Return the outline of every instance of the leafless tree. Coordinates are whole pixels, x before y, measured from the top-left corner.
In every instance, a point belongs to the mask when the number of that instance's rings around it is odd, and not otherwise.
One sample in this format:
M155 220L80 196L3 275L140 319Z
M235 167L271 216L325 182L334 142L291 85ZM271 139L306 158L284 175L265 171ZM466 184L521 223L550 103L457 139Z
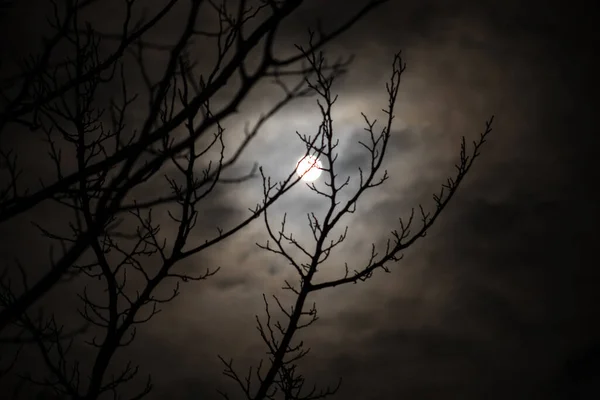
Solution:
M105 32L90 23L89 16L102 2L95 0L52 1L51 34L43 38L40 52L19 62L20 72L0 78L0 170L3 176L0 191L0 223L6 224L46 204L71 212L67 232L36 224L38 231L60 250L51 253L46 272L32 280L29 273L34 267L3 259L0 287L0 331L2 344L36 345L49 373L41 378L25 373L22 378L45 387L53 396L93 399L112 393L117 398L121 385L135 377L139 369L132 362L121 371L109 370L115 352L135 339L136 327L157 314L160 304L172 300L179 292L181 282L204 280L218 270L210 268L196 276L174 268L178 262L199 253L239 232L299 181L292 169L287 178L266 188L264 201L252 207L248 216L199 245L187 241L196 224L203 203L220 185L235 184L257 175L258 167L241 176L226 175L267 121L295 99L313 94L307 80L316 73L301 51L283 56L274 53L279 28L304 3L300 0L241 0L234 4L209 0L170 0L144 19L134 20L142 1L124 0L124 21L118 33ZM247 125L240 145L225 152L225 120L236 113L254 87L265 80L281 88L282 95L269 110ZM88 279L82 294L80 314L86 325L69 331L50 313L41 313L38 303L53 287L71 279ZM29 141L44 141L54 170L52 179L33 182L21 162L12 143L15 128L27 132ZM329 30L319 29L312 33L308 51L316 51L346 31L384 0L370 0L346 21ZM187 18L175 43L158 43L145 38L179 6L188 7ZM84 330L93 337L88 343L95 351L89 373L84 373L80 361L69 356L74 338ZM178 228L173 238L162 235L151 211L162 206ZM199 43L212 50L213 65L202 71L192 49ZM149 52L164 52L167 60L158 77L146 62ZM331 78L343 74L351 59L340 59L319 71ZM143 91L133 90L126 73L136 68L144 83ZM320 134L304 138L308 154L320 150ZM127 123L130 114L146 107L143 121L134 128ZM152 182L154 196L137 198L135 194ZM161 174L166 176L163 194L154 189ZM151 390L150 381L132 398L140 398ZM226 101L215 101L221 93L234 87ZM19 355L1 361L9 370ZM159 261L155 268L146 267L149 257ZM210 29L199 23L201 17L213 22ZM106 102L100 94L114 93ZM164 296L165 287L173 290Z
M330 30L311 30L308 44L283 57L273 52L279 28L302 5L302 0L240 0L235 4L210 0L168 1L148 18L134 22L139 0L124 1L124 21L120 33L104 33L86 19L100 0L65 0L53 2L52 34L44 39L42 51L21 63L21 72L0 79L0 171L5 182L0 188L0 223L6 224L48 203L71 214L66 231L36 224L38 231L61 251L51 253L44 275L31 280L31 266L3 260L0 288L0 346L6 342L18 350L35 346L47 371L40 376L17 370L22 380L41 386L51 398L94 399L107 397L140 399L153 388L150 378L135 391L139 369L133 360L120 369L113 361L116 351L134 341L137 329L160 311L160 305L176 298L184 282L205 280L217 272L218 266L196 275L177 267L184 261L233 236L262 215L272 241L260 247L284 257L297 269L299 284L286 282L286 288L298 296L290 311L275 298L288 323L273 322L266 298L267 321L258 320L258 328L270 354L268 367L257 369L258 387L251 387L252 376L241 378L228 360L225 372L239 383L248 399L317 399L336 391L306 391L295 361L307 355L301 343L294 346L294 333L316 321L316 308L306 306L310 292L369 278L376 269L388 270L388 263L401 259L401 253L427 231L453 195L474 160L491 127L491 120L469 156L463 141L457 175L445 185L446 192L435 196L436 208L430 215L420 208L421 225L411 234L414 213L394 232L383 253L373 246L369 263L361 269L329 282L316 282L317 269L346 237L346 233L331 241L332 232L346 214L354 212L360 195L386 181L387 173L379 173L390 135L395 101L404 66L399 55L394 58L392 79L388 87L387 123L379 135L366 115L368 138L361 143L372 157L369 171L359 171L359 189L343 204L338 195L348 187L349 178L340 183L335 172L336 149L331 112L335 99L331 90L334 79L345 72L351 58L328 63L320 50L385 0L370 0L349 19ZM297 98L318 95L323 119L318 131L311 135L297 134L306 146L306 155L315 155L325 161L326 190L311 184L310 188L331 203L326 216L308 215L315 242L313 251L285 231L285 219L278 232L273 226L266 210L301 180L292 169L282 181L272 182L258 166L239 177L228 173L267 121ZM243 182L257 175L262 178L264 197L245 217L200 243L190 240L205 204L222 186ZM269 110L248 124L237 148L225 149L226 120L237 112L253 89L265 80L281 88L281 96ZM26 179L29 172L21 165L8 133L17 128L26 131L33 140L44 140L54 170L52 179L34 184ZM71 330L50 312L42 312L38 302L53 288L69 280L82 282L80 315L84 324ZM156 43L146 37L179 6L189 7L182 31L174 44ZM214 50L212 65L204 71L193 50L198 43ZM167 60L158 77L146 62L149 52L164 52ZM83 336L92 353L89 363L73 354L72 345ZM156 217L156 211L166 213L176 228L173 235L163 233ZM143 90L133 90L126 73L135 68L144 84ZM128 121L132 112L144 109L143 121L133 128ZM21 354L17 350L11 358L1 360L3 371L10 370ZM291 244L307 258L298 261L285 249ZM198 22L209 15L214 24L213 31ZM153 195L138 195L151 184ZM155 188L164 174L163 193ZM105 102L101 93L115 93ZM216 99L227 90L226 101Z
M478 140L473 142L472 151L468 150L463 136L455 175L444 183L440 192L432 196L436 207L430 212L420 205L417 211L413 208L407 218L398 217L398 228L392 231L382 249L372 243L364 265L352 268L346 262L337 279L329 280L319 279L318 271L335 269L336 263L327 262L347 237L348 226L336 233L344 218L356 211L358 202L364 193L383 184L389 178L388 171L380 171L391 135L395 106L401 78L405 68L400 52L393 57L391 78L387 84L388 106L384 111L386 119L381 129L377 130L376 121L363 114L366 135L358 143L368 153L370 162L367 170L358 169L358 187L349 193L350 177L340 178L336 169L338 139L335 138L332 109L337 98L332 92L333 78L324 74L325 57L319 53L299 47L316 74L307 85L319 95L318 104L322 117L319 133L321 144L315 149L325 164L321 169L325 176L323 186L307 182L308 188L323 198L327 206L322 216L312 212L307 214L308 226L312 235L310 244L300 239L286 228L286 213L279 224L272 222L267 209L262 216L270 239L264 244L257 243L258 247L279 256L294 268L298 278L297 282L284 281L283 289L295 294L295 303L287 308L277 295L273 295L274 304L283 321L276 318L265 295L266 320L256 316L258 331L267 348L268 362L263 361L243 375L237 372L231 360L221 359L225 366L224 374L238 383L244 398L253 400L264 399L309 400L325 398L336 393L342 380L335 387L318 390L315 386L306 385L306 379L299 371L297 362L308 354L309 349L295 339L299 331L312 325L318 320L316 304L309 302L309 296L318 291L368 280L376 271L391 272L390 265L401 260L404 252L427 233L454 195L473 163L492 128L493 117L488 121ZM263 177L264 194L267 200L270 186L269 180ZM223 398L230 399L229 394L222 392Z

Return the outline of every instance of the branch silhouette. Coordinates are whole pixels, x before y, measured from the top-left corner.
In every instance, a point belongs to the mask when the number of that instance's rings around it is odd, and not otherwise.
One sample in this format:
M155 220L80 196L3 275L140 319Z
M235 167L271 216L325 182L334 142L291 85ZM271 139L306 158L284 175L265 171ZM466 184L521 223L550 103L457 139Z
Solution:
M97 0L55 0L49 22L52 33L43 39L41 52L20 62L21 72L0 78L0 224L10 224L49 205L66 220L63 227L31 222L51 248L43 269L17 258L11 263L4 261L0 275L0 347L15 350L1 353L0 378L10 375L39 388L47 398L75 399L126 398L141 399L153 390L152 376L144 377L135 360L115 362L119 350L135 341L139 330L190 284L203 282L216 274L221 267L210 265L199 272L184 268L185 261L236 235L261 217L270 240L257 246L286 260L297 272L297 282L284 281L284 288L296 295L292 307L263 295L266 317L256 316L257 329L269 356L243 376L236 371L232 360L221 357L225 374L236 383L245 399L319 400L337 393L341 383L321 389L308 384L297 363L311 351L297 337L297 332L318 322L316 304L308 299L313 292L369 279L378 270L391 271L390 263L402 260L402 253L427 233L459 188L492 128L491 118L470 151L463 137L455 173L434 196L435 208L430 212L420 205L406 220L401 218L382 250L373 243L366 264L351 268L347 263L340 277L325 282L317 278L319 270L346 239L349 227L333 235L344 217L355 212L363 194L385 183L389 172L381 170L391 134L398 91L405 66L400 53L394 56L387 91L388 100L383 127L363 113L366 136L358 143L370 157L369 167L358 171L358 188L350 191L351 178L341 179L336 171L338 142L331 113L338 97L332 93L333 82L350 68L352 55L329 62L322 49L387 0L371 0L332 29L311 29L306 46L297 45L289 55L275 52L280 29L302 4L303 0L242 0L234 4L212 0L166 1L147 18L134 20L139 0L122 2L124 19L119 32L107 32L90 23L86 16L103 3ZM256 162L246 173L232 173L251 143L273 117L298 99L315 96L323 120L313 134L295 133L306 149L304 156L323 159L324 185L306 184L328 205L324 215L307 214L312 243L304 243L287 230L285 214L281 223L274 222L269 208L302 180L291 167L281 181L273 181ZM205 212L221 191L255 178L262 182L263 198L229 226L202 226ZM32 182L30 177L39 172L22 161L8 133L18 128L46 145L51 177ZM243 132L229 132L228 119L237 115L259 84L271 83L280 93L267 111L247 122ZM66 327L57 311L42 307L45 294L74 280L82 284L77 289L77 327ZM149 34L179 7L187 7L180 33L172 43L157 43ZM204 71L205 54L198 56L193 48L199 40L210 44L215 57ZM24 351L40 356L35 372L18 365ZM153 66L148 60L149 51L165 56L165 65ZM215 24L214 30L198 21L207 15ZM84 360L73 347L84 346L89 357ZM201 229L208 235L202 242L192 236ZM241 134L235 145L226 145L228 137ZM141 87L133 85L130 71L134 71ZM282 313L286 320L280 322L274 313ZM165 219L173 231L164 230Z
M299 331L312 325L318 320L316 303L309 304L310 293L345 284L369 280L378 269L391 273L389 264L402 260L402 252L424 237L448 204L473 164L492 129L493 117L486 122L485 129L468 154L465 137L461 141L459 161L455 166L456 176L447 179L439 193L433 195L435 210L428 212L419 204L420 223L415 222L415 209L406 221L399 217L399 228L391 232L384 249L379 251L373 243L366 265L351 272L347 262L344 267L345 273L340 278L321 282L316 281L319 269L347 236L348 226L339 235L332 237L334 230L344 217L355 212L359 200L364 193L381 185L389 178L388 171L381 169L391 135L395 107L402 74L406 67L399 52L393 57L391 78L386 85L388 105L384 111L386 119L380 131L375 130L377 121L362 113L365 124L366 138L357 143L369 154L370 162L367 170L358 169L358 187L345 201L341 201L341 195L349 190L350 176L342 181L336 172L337 148L340 141L335 137L332 110L337 99L332 92L333 79L323 73L323 67L326 63L324 53L298 47L315 72L314 79L307 84L318 96L317 102L322 118L319 132L323 141L319 152L325 164L321 169L326 176L323 189L313 183L306 183L309 189L324 199L328 207L323 216L319 217L313 212L306 214L313 241L310 245L303 243L286 230L286 213L277 229L271 220L268 209L262 214L269 239L265 244L256 243L258 247L282 258L294 268L298 276L298 285L285 280L283 289L294 293L296 299L292 307L285 307L277 296L273 295L275 304L286 320L282 322L273 318L267 298L263 295L267 319L256 318L258 331L267 348L268 362L261 360L255 369L251 368L244 377L233 368L233 361L219 357L225 366L224 374L235 381L246 399L258 400L282 398L292 400L323 399L336 393L340 386L341 380L334 386L319 390L314 386L307 386L305 377L299 372L297 361L307 356L309 350L302 341L296 342L295 337ZM224 398L229 399L228 393L220 392Z

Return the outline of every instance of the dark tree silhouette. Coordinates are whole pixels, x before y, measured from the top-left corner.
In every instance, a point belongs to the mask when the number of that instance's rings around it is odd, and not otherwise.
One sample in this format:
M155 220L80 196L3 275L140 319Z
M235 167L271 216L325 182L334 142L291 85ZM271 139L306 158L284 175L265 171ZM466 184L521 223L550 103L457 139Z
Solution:
M341 285L369 280L376 270L391 272L389 265L402 259L404 251L414 244L418 239L423 238L450 201L472 165L491 130L493 117L487 123L477 142L473 142L472 151L468 152L464 136L460 148L460 156L454 177L447 179L439 193L433 195L435 209L428 212L420 204L417 213L412 209L407 219L399 217L397 229L392 231L383 249L378 249L376 244L372 244L365 264L351 271L349 264L345 264L339 278L331 280L318 280L318 269L334 269L336 264L326 262L347 236L348 226L337 232L343 218L356 211L358 202L364 193L383 184L389 177L387 171L380 171L385 156L391 133L395 106L401 78L405 66L399 53L393 57L391 79L386 85L389 106L383 110L387 118L380 131L376 131L376 121L363 114L366 136L359 143L369 155L370 162L367 170L358 169L358 186L353 192L348 194L351 177L340 178L336 170L337 148L339 142L335 137L332 110L337 97L332 94L333 77L324 75L325 58L322 52L318 53L299 47L315 72L314 80L309 81L308 86L319 95L318 105L323 119L319 129L320 146L312 150L326 163L321 169L326 176L322 187L312 183L307 183L308 188L323 198L328 206L323 215L318 215L313 212L307 213L308 225L312 234L312 243L303 243L293 233L286 230L286 213L280 223L274 226L267 209L263 214L266 229L270 238L265 244L257 243L258 247L279 256L295 268L299 279L296 283L285 281L284 289L292 292L297 297L292 307L285 307L277 296L273 296L277 309L286 322L275 319L265 295L266 321L256 316L258 331L267 348L269 358L267 368L261 361L253 373L252 367L246 376L242 376L234 369L232 360L221 359L225 366L225 375L236 381L247 399L269 399L304 400L321 399L336 393L342 380L333 388L319 390L315 387L305 386L305 379L298 371L297 361L306 356L309 350L302 341L294 345L294 338L298 331L308 327L318 320L316 303L309 304L308 299L311 293ZM268 178L262 177L266 201L271 185ZM254 393L252 384L253 380L258 383ZM307 147L314 146L305 139ZM229 398L226 393L221 393L225 399ZM342 200L342 194L346 195L347 200Z
M400 260L402 252L427 232L457 189L491 129L491 120L469 156L463 139L457 174L435 198L436 210L428 214L420 207L420 225L414 229L413 214L394 231L384 251L378 252L373 244L369 263L351 274L348 265L339 280L316 282L317 269L346 237L330 238L345 214L353 213L363 192L383 184L388 174L379 172L390 136L395 102L404 66L399 54L394 57L392 78L388 86L387 122L380 134L365 115L368 135L360 144L371 154L370 170L359 172L359 189L344 203L338 195L347 188L350 178L340 183L335 172L336 149L331 112L335 99L331 92L332 82L350 66L351 58L327 62L321 49L386 0L370 0L349 19L326 31L320 27L310 32L308 44L283 57L274 51L280 26L304 3L300 0L238 0L233 10L230 3L210 0L169 1L145 19L136 21L137 0L124 1L124 22L119 33L103 32L89 22L89 13L102 3L96 0L66 0L52 2L51 34L43 39L40 52L20 62L20 73L0 76L0 150L0 223L9 224L45 205L70 214L65 228L35 226L52 245L50 259L42 269L20 262L3 260L0 288L0 372L43 387L43 398L95 399L108 397L137 399L147 395L153 386L149 377L139 389L138 367L133 360L121 368L113 360L116 353L135 339L137 329L160 311L160 305L176 298L184 282L205 280L219 271L217 266L195 275L176 267L183 261L237 234L252 221L263 217L272 242L259 246L282 256L297 269L299 284L285 282L287 288L298 296L290 311L275 298L288 323L273 322L266 298L267 321L257 320L260 334L269 349L269 365L257 367L258 386L252 386L253 375L242 379L224 358L225 374L237 381L248 399L316 399L335 393L335 389L306 391L295 361L307 355L302 344L294 345L294 334L316 321L316 307L306 308L311 292L369 278L377 268L389 272L388 263ZM301 180L292 169L281 182L273 182L257 166L241 177L228 173L266 122L297 98L318 95L323 120L317 133L298 136L306 146L306 155L315 155L325 161L326 189L309 186L331 204L325 216L308 215L315 242L312 250L285 231L285 219L279 231L273 228L267 209ZM257 175L262 176L264 199L245 217L200 243L190 240L206 201L222 186L241 183ZM226 119L236 113L253 89L265 80L281 88L282 95L269 110L248 124L240 143L226 151ZM52 289L72 279L81 283L81 327L66 329L56 316L41 307L39 302ZM21 163L10 132L17 130L28 133L28 141L44 141L53 167L52 178L37 179ZM187 18L175 43L157 43L147 37L179 6L187 6ZM36 349L46 370L42 375L18 368L22 350ZM204 72L193 49L199 43L212 50L212 66ZM154 217L157 209L167 213L176 228L173 234L165 234ZM158 73L147 62L148 52L162 52L167 60ZM83 340L91 350L89 359L79 359L71 349L77 340ZM307 260L296 260L285 247L292 244ZM143 89L135 88L130 79L133 69L143 82ZM133 126L130 120L142 110L143 120ZM198 22L201 16L214 22L210 28Z

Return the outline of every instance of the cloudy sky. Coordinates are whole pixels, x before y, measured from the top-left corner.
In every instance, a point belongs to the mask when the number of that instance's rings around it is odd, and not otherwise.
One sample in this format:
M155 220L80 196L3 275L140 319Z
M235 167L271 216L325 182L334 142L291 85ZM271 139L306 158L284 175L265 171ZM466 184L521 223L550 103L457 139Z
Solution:
M401 49L407 68L402 78L395 123L385 165L391 179L364 197L349 224L348 240L322 274L334 276L346 260L357 268L368 259L371 243L382 243L400 218L420 203L432 207L431 195L454 169L461 136L476 140L490 115L495 115L494 130L480 157L453 201L426 238L407 251L402 261L392 266L392 274L378 273L365 283L328 289L313 296L321 318L301 336L313 348L301 365L304 374L319 385L344 380L337 399L568 399L581 392L599 393L600 359L596 280L593 248L596 243L598 214L594 160L599 145L593 118L595 71L590 63L597 41L592 25L595 20L580 0L551 5L539 1L391 0L326 49L331 56L356 54L355 63L335 88L340 97L334 112L336 132L340 140L339 172L355 180L367 160L358 142L364 135L361 112L383 120L381 109L386 103L385 86L393 54ZM239 235L200 256L185 260L186 267L199 270L221 266L220 272L209 280L185 285L182 294L141 330L138 339L124 354L142 365L142 373L152 374L156 386L150 398L217 399L216 388L235 394L237 387L222 375L218 355L234 358L241 369L256 364L265 351L255 327L255 315L264 315L262 295L280 294L283 281L294 275L285 261L258 249L255 243L267 238L263 222L255 221ZM294 132L313 133L320 120L313 100L303 100L289 107L267 124L240 161L239 171L258 161L273 176L283 176L304 151ZM252 181L216 192L204 212L200 237L218 225L229 225L260 200L260 182ZM306 39L306 25L321 17L325 25L334 25L361 3L338 0L308 1L285 26L277 46L284 48ZM286 210L290 215L289 228L306 239L305 212L324 212L326 204L301 184L273 207L274 221ZM262 86L241 109L241 118L230 121L226 129L236 132L268 105L274 90ZM3 247L4 255L40 245L39 254L47 255L43 241L32 240L24 226ZM180 32L185 6L155 35L167 40ZM36 37L32 24L18 24L20 38ZM112 23L109 7L96 16L110 28ZM21 9L21 17L39 21L41 15ZM63 304L56 292L48 304Z

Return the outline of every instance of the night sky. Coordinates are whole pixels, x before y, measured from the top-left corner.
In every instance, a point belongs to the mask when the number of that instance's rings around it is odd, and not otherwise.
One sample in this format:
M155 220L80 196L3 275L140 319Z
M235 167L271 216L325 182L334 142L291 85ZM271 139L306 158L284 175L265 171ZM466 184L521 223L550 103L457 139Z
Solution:
M392 56L400 50L407 67L402 77L393 132L385 163L391 179L362 198L354 215L343 222L349 226L349 237L322 273L327 278L341 274L345 260L357 268L368 259L372 243L383 244L401 216L405 218L414 206L434 207L431 196L454 171L462 135L471 143L485 128L485 122L494 114L493 131L458 193L427 236L406 251L402 261L390 265L391 275L378 270L370 280L311 294L321 318L299 336L312 350L299 366L312 383L333 385L342 377L338 399L571 399L600 397L600 340L597 242L599 147L596 122L597 36L591 2L580 0L551 4L539 1L393 0L381 6L325 49L330 56L355 54L355 62L334 87L339 97L334 113L335 132L340 140L339 170L356 182L358 169L368 161L358 142L364 135L362 113L382 120ZM264 223L259 218L232 239L181 263L186 272L222 267L213 278L183 285L181 294L138 332L135 342L115 357L115 366L129 359L141 365L138 386L150 373L156 386L149 399L218 399L217 389L239 396L235 383L223 376L218 354L233 359L243 373L264 355L264 346L255 327L255 315L264 316L263 294L293 300L280 287L296 273L286 261L256 247L267 239ZM312 133L320 121L314 98L298 100L272 119L244 154L235 171L244 173L256 161L275 179L287 174L304 151L294 132ZM30 219L60 229L65 217L43 204L26 215L0 226L0 254L5 261L19 257L34 269L47 268L48 244L29 224ZM260 180L222 187L205 203L195 240L199 241L245 216L261 197ZM333 26L360 6L361 1L309 0L284 25L276 47L288 52L294 43L306 43L306 27L320 17L324 26ZM14 9L1 17L2 53L19 57L37 42L45 11L36 1L17 1ZM298 185L271 209L274 222L288 211L288 228L307 239L306 212L322 213L327 205L304 185ZM259 85L233 118L224 123L233 144L247 120L255 118L279 95L275 88ZM42 299L44 309L56 312L67 325L78 326L73 300L83 284L75 280ZM45 172L43 145L19 131L9 141L19 148L29 174L34 177ZM153 34L152 39L168 44L181 30L189 2L183 2ZM100 31L111 31L118 26L118 1L108 1L89 16ZM173 231L164 208L156 211L165 233ZM75 345L75 356L85 360L89 353L84 345ZM164 54L154 52L152 63L164 62ZM32 362L27 368L43 373L42 365ZM161 179L144 190L163 187ZM132 127L142 117L131 114ZM145 0L151 8L158 0ZM0 386L14 383L8 378Z

